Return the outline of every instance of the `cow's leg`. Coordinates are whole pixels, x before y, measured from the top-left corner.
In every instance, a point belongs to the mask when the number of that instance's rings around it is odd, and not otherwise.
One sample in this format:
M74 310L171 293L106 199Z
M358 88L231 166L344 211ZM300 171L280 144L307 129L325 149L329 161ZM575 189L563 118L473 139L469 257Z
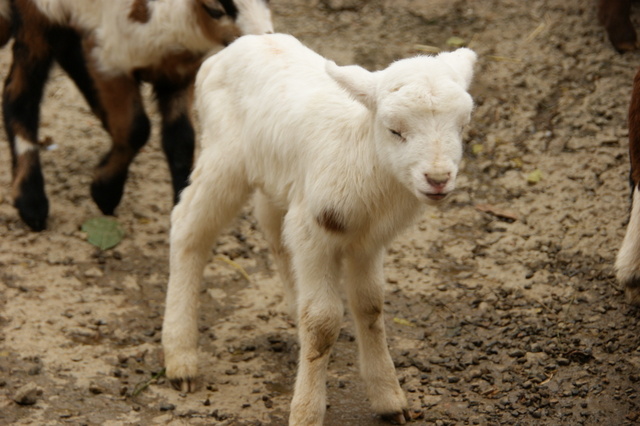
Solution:
M640 191L636 185L633 192L632 208L624 239L616 260L616 268L617 278L624 288L628 302L634 305L640 306Z
M628 114L629 136L630 176L632 191L632 207L624 239L616 259L615 267L618 281L624 286L629 303L640 306L640 190L638 186L640 182L640 70L638 70L634 78L633 89Z
M88 64L81 36L74 30L67 28L57 28L55 31L58 36L58 41L53 48L55 58L58 63L74 82L84 97L94 114L101 120L104 127L107 128L107 124L105 114L99 99L97 90L87 64Z
M167 159L171 175L174 194L174 202L177 203L180 193L187 185L192 167L195 147L195 135L190 116L190 110L192 103L192 85L181 83L179 86L166 81L153 84L162 118L162 146Z
M630 18L631 8L631 0L599 0L598 11L598 17L601 24L605 27L610 41L617 50L621 52L635 50L637 47L637 35Z
M49 204L45 193L43 176L40 163L38 137L40 106L44 88L53 60L50 42L56 42L48 39L44 22L37 21L30 25L24 25L21 15L17 14L14 18L15 31L14 29L13 59L8 76L5 81L3 95L3 118L12 156L12 170L13 174L12 193L14 204L25 223L36 232L45 229L49 210Z
M92 197L102 212L109 215L113 214L122 197L129 167L135 156L148 140L150 132L150 121L145 113L139 89L139 84L133 77L126 75L106 76L92 69L92 75L106 119L107 129L112 139L112 145L110 150L103 158L97 166L91 188Z

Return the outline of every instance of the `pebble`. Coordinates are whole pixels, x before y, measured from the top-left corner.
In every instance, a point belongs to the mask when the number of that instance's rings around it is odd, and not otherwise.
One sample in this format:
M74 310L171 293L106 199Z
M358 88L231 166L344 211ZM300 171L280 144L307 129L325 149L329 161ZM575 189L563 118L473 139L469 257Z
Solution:
M91 383L89 386L89 390L91 394L97 395L101 394L105 392L105 389L99 385L94 383Z
M38 387L34 382L30 382L17 390L12 399L19 405L34 405L37 401L38 397L43 393L42 389Z
M103 272L99 268L95 267L89 269L84 272L84 276L88 278L99 278L103 276Z
M165 404L161 404L159 408L161 412L162 411L171 411L175 410L176 406L174 404L166 403Z
M520 358L525 356L526 352L525 352L522 350L519 349L509 352L508 356L515 358Z

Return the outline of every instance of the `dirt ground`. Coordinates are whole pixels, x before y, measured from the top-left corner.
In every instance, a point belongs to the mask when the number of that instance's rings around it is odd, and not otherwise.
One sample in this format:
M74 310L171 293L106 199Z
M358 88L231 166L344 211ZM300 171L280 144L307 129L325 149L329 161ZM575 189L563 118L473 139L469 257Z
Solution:
M472 90L477 106L466 136L466 154L457 192L442 208L432 208L390 247L386 262L387 298L385 309L391 352L418 424L455 425L631 425L640 422L640 365L639 310L627 305L611 268L624 233L629 203L626 115L633 76L640 62L640 53L618 54L612 49L596 19L595 0L436 0L272 0L276 30L294 34L318 52L342 64L358 63L372 70L431 48L450 49L451 37L457 37L480 54ZM161 375L160 333L168 271L168 235L171 194L168 171L157 138L157 115L149 102L156 132L133 166L117 218L127 232L118 247L102 252L88 243L80 224L100 213L88 195L92 169L110 142L68 78L56 70L47 86L40 137L54 143L41 151L51 206L48 231L33 234L19 220L10 198L10 157L6 144L0 151L0 323L0 424L146 425L157 424L285 425L296 371L297 331L287 318L280 283L250 208L222 235L206 272L202 293L200 359L202 378L199 392L187 395L175 392ZM327 425L376 425L381 423L370 411L358 373L354 331L348 313L329 367ZM5 77L11 54L8 48L0 51L0 74ZM33 405L20 405L13 401L30 388ZM640 10L634 10L634 18L640 29Z

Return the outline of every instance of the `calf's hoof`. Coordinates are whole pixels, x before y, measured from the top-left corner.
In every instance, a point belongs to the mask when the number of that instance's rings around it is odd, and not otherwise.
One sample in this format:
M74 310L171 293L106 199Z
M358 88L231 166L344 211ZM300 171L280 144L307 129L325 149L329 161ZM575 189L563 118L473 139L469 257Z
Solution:
M401 412L384 414L381 415L382 420L391 424L398 425L403 425L412 420L411 414L408 409L403 409Z
M196 388L196 378L176 378L174 379L170 379L170 382L173 388L183 393L190 393L195 392Z
M173 388L183 393L195 392L198 374L197 367L197 354L195 350L191 351L165 349L164 354L166 371L166 376Z
M625 283L625 290L626 298L629 304L640 307L640 278L637 277L630 280Z

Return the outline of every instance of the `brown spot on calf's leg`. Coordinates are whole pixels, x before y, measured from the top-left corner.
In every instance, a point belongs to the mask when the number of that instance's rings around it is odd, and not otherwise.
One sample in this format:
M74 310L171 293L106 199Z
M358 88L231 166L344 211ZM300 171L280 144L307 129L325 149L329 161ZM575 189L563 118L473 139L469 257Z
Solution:
M148 7L148 0L134 0L133 4L132 4L130 12L128 18L132 21L140 23L147 23L151 17L151 13Z
M328 231L335 233L346 233L346 228L342 215L337 211L333 209L329 208L325 208L316 218L318 224L322 227Z
M310 350L306 355L309 362L313 362L328 355L337 339L340 329L340 318L331 318L327 316L317 315L310 314L311 309L307 307L302 312L300 316L300 327L303 327L309 336Z

